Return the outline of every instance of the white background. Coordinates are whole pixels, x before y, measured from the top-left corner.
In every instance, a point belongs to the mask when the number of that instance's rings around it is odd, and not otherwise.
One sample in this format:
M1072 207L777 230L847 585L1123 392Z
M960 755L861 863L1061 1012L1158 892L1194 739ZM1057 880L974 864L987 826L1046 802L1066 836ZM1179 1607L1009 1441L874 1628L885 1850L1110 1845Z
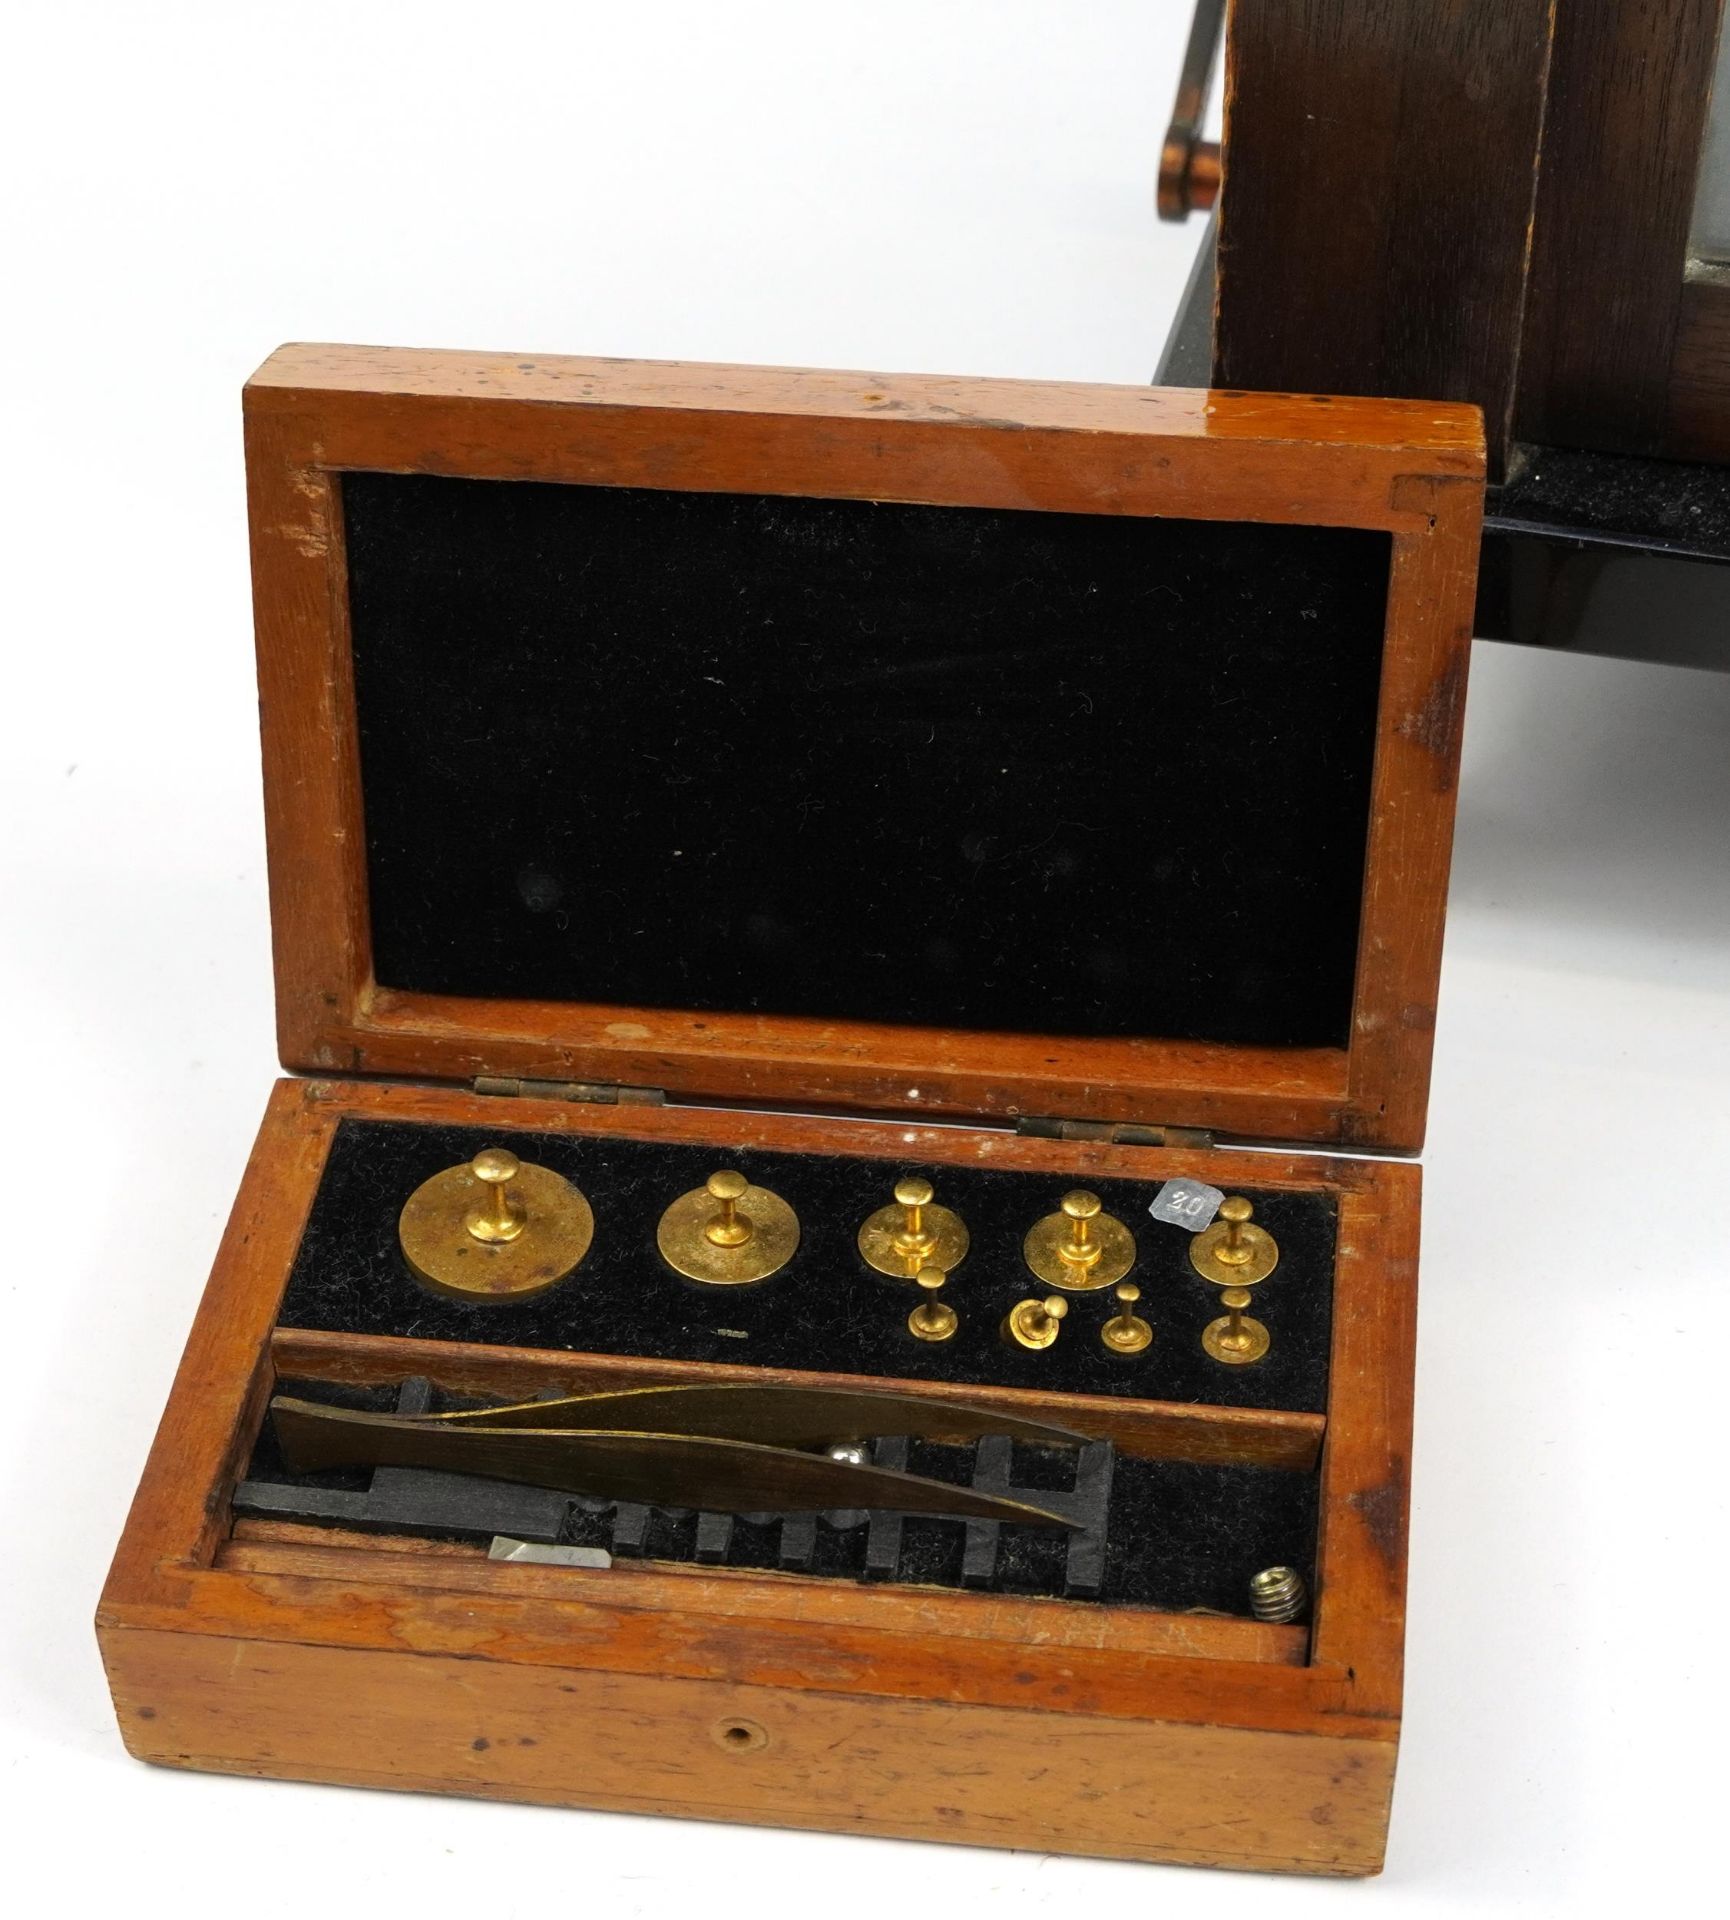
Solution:
M1199 232L1155 225L1151 185L1185 19L1176 4L447 5L151 3L13 9L3 109L6 440L0 986L5 1184L0 1857L14 1912L457 1913L958 1914L989 1892L1004 1912L1179 1911L1672 1912L1708 1880L1724 1755L1726 1248L1730 1238L1730 677L1477 648L1428 1161L1406 1735L1388 1875L1361 1888L173 1775L126 1760L114 1732L88 1619L274 1070L238 414L242 378L283 337L1145 381Z

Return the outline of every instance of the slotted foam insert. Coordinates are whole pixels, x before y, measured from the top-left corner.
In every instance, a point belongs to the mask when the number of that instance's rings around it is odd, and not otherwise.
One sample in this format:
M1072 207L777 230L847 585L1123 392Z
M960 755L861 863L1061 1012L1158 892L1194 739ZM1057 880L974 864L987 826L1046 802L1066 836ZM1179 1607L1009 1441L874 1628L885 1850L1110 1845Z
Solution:
M1119 1454L1113 1464L1102 1579L1092 1599L1104 1604L1248 1614L1248 1579L1265 1566L1291 1565L1313 1580L1319 1487L1315 1473L1134 1459ZM1057 1596L1063 1592L1064 1536L1052 1530L1003 1526L987 1591ZM966 1529L958 1522L909 1516L901 1525L893 1570L884 1576L900 1584L959 1587ZM299 1489L315 1524L321 1492L365 1490L372 1475L365 1468L292 1475L284 1466L267 1419L246 1472L246 1482ZM809 1574L855 1580L864 1574L865 1527L817 1520ZM1062 1491L1074 1482L1074 1452L1016 1444L1011 1477L1023 1497L1037 1502L1043 1489ZM697 1556L697 1516L689 1511L653 1509L639 1548L644 1558L688 1562ZM734 1522L721 1564L739 1568L777 1568L781 1522L759 1517ZM347 1407L391 1412L396 1391L290 1379L278 1382L278 1391ZM613 1541L610 1502L570 1499L560 1534L563 1544L607 1546ZM967 1483L972 1448L914 1441L906 1463L909 1470L933 1478ZM460 1528L388 1528L485 1543L503 1524L486 1519L484 1497L472 1522ZM436 1411L481 1403L434 1391L429 1404ZM279 1500L270 1509L277 1518L294 1512ZM499 1511L509 1515L510 1488Z

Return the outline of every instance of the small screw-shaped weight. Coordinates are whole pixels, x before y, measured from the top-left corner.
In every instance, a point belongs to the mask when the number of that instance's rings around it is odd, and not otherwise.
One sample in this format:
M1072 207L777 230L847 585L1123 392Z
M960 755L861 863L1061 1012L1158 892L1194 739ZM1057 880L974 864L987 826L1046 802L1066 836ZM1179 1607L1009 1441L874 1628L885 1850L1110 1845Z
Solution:
M894 1189L894 1199L905 1211L904 1223L892 1240L897 1254L911 1262L923 1263L935 1246L935 1237L925 1228L924 1209L933 1201L934 1191L931 1183L924 1178L913 1176L899 1180Z
M1116 1286L1115 1295L1120 1311L1105 1323L1101 1330L1102 1343L1113 1353L1128 1356L1144 1351L1152 1341L1153 1329L1149 1322L1134 1313L1133 1307L1140 1297L1139 1287L1126 1283Z
M527 1215L510 1197L508 1187L520 1172L520 1162L515 1154L503 1148L489 1148L476 1155L471 1164L471 1172L487 1188L483 1204L467 1213L464 1223L469 1236L484 1244L495 1245L513 1242L524 1231Z
M1017 1303L1003 1322L1003 1335L1012 1342L1030 1350L1042 1350L1055 1344L1069 1305L1060 1294L1042 1299L1030 1298Z
M718 1203L719 1210L703 1229L704 1237L716 1247L735 1248L750 1242L754 1229L753 1222L738 1210L738 1204L747 1192L749 1183L738 1171L722 1170L711 1174L705 1184L708 1195Z
M1282 1624L1295 1622L1304 1611L1308 1600L1307 1586L1301 1573L1289 1566L1275 1566L1256 1573L1249 1582L1249 1595L1252 1614L1259 1621Z
M922 1293L921 1301L908 1316L908 1328L919 1340L936 1343L951 1338L958 1325L958 1314L937 1296L946 1283L946 1277L941 1269L927 1265L916 1275L916 1282Z

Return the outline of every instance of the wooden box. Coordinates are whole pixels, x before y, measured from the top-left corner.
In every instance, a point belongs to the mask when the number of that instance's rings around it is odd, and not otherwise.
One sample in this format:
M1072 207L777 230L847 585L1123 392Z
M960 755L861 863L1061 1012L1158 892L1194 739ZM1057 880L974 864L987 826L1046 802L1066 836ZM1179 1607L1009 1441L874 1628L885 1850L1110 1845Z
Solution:
M1414 1153L1424 1124L1482 489L1482 431L1473 409L1412 403L290 346L245 391L280 1051L277 1083L100 1607L98 1634L128 1749L167 1766L1142 1859L1358 1875L1382 1863L1400 1716L1419 1179ZM421 1376L478 1397L693 1379L823 1377L1037 1414L1103 1439L1163 1491L1123 1521L1154 1575L1191 1525L1197 1566L1256 1565L1258 1538L1215 1539L1217 1516L1294 1501L1313 1517L1312 1613L1295 1625L1252 1619L1248 1605L1132 1604L641 1558L597 1569L497 1562L477 1543L235 1517L277 1377L369 1387ZM532 1324L418 1311L380 1241L404 1196L364 1154L525 1137L581 1168L766 1164L871 1190L916 1167L993 1215L951 1292L979 1327L1033 1285L1008 1235L1085 1182L1133 1225L1153 1348L1113 1375L1079 1306L1049 1367L975 1343L967 1364L892 1344L908 1298L848 1265L853 1216L807 1219L809 1253L719 1323L655 1269L653 1181L587 1187L615 1268L577 1271ZM1309 1405L1278 1405L1279 1370L1209 1368L1197 1342L1213 1296L1145 1204L1179 1174L1324 1224L1324 1255L1259 1289L1278 1360L1308 1352ZM340 1207L374 1208L349 1247Z

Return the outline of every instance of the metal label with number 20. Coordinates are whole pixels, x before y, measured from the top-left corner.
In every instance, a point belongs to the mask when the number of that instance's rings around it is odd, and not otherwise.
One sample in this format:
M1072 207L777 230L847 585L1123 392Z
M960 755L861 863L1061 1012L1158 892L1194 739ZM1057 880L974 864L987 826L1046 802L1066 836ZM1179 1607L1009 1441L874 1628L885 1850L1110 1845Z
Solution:
M1211 1224L1225 1196L1221 1190L1198 1180L1178 1178L1166 1182L1150 1204L1148 1211L1156 1219L1197 1233Z

